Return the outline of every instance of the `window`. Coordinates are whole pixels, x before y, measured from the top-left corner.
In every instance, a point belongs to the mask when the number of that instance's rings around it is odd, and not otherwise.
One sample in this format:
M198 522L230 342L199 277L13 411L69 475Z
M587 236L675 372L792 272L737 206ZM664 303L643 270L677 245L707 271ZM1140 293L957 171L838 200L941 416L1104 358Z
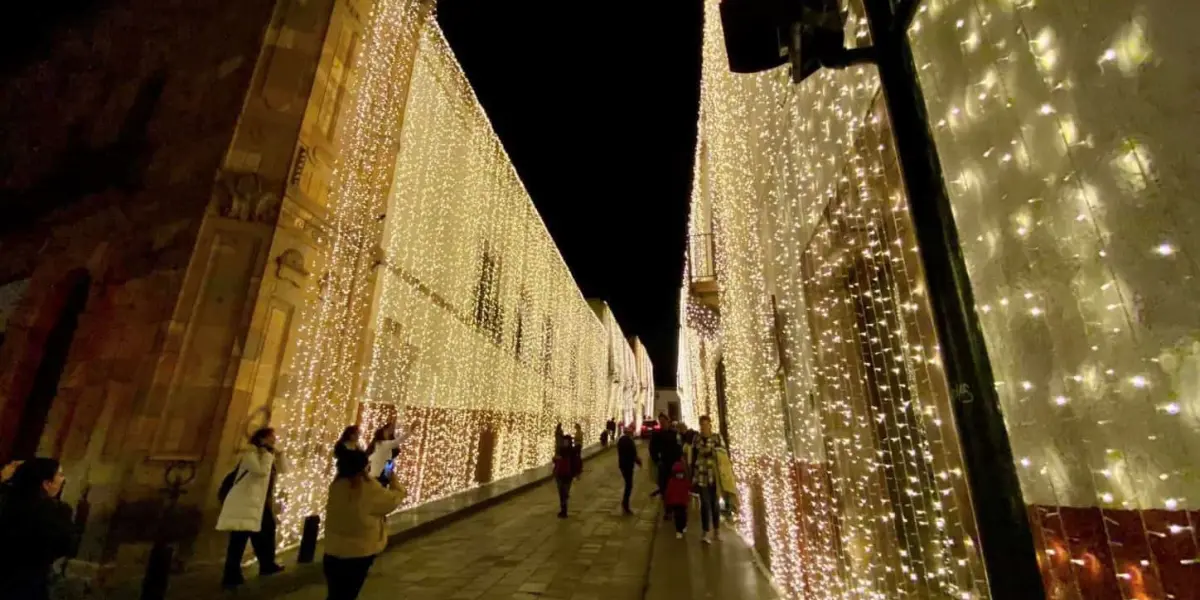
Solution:
M325 91L317 118L317 126L325 137L332 138L338 121L338 117L344 97L353 58L359 35L348 25L342 27L335 49L332 62L326 82Z
M490 336L495 343L499 344L501 340L502 324L499 296L500 265L489 249L485 247L481 260L480 274L475 292L474 320L477 327Z

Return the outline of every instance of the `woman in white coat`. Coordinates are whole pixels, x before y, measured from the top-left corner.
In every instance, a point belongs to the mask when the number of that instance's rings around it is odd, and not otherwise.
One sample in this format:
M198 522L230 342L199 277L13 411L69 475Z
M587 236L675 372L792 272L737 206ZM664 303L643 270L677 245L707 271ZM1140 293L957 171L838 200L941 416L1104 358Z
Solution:
M273 511L273 494L276 475L286 471L286 463L275 449L275 431L269 427L255 431L250 440L251 448L241 454L235 468L233 484L224 500L217 524L217 531L230 531L230 536L222 582L223 587L232 588L241 585L244 581L241 570L241 562L247 541L251 542L258 561L260 575L271 575L283 569L275 560L276 548L276 523Z

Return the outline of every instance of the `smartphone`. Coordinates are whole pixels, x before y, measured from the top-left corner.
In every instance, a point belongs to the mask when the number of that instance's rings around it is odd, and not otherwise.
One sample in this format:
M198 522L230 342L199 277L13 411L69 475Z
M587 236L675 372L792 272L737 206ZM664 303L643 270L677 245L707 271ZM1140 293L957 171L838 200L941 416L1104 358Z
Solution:
M389 459L385 464L381 477L385 479L390 479L393 473L394 467L394 459Z

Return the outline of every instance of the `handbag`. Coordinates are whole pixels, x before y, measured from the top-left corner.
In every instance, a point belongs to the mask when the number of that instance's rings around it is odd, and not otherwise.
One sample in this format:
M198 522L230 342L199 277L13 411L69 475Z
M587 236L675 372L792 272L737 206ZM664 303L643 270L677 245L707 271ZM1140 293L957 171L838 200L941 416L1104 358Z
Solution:
M240 466L240 460L235 466L223 479L218 489L217 494L218 500L223 504L234 486L244 478L248 474L248 470L239 474Z

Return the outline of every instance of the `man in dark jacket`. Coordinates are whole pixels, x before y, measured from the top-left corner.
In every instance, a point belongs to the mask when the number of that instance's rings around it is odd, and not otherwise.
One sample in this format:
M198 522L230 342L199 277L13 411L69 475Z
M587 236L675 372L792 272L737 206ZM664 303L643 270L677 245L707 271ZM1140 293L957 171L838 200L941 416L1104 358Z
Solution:
M624 490L622 504L624 514L632 514L629 503L633 485L633 470L635 465L642 466L632 435L632 428L626 428L617 442L618 460L618 466L624 480Z
M678 433L671 424L666 414L659 413L659 427L652 435L649 447L649 454L651 459L657 467L657 474L658 492L661 496L665 491L667 483L670 478L673 465L682 458L682 446ZM672 512L664 510L664 519L669 521Z

